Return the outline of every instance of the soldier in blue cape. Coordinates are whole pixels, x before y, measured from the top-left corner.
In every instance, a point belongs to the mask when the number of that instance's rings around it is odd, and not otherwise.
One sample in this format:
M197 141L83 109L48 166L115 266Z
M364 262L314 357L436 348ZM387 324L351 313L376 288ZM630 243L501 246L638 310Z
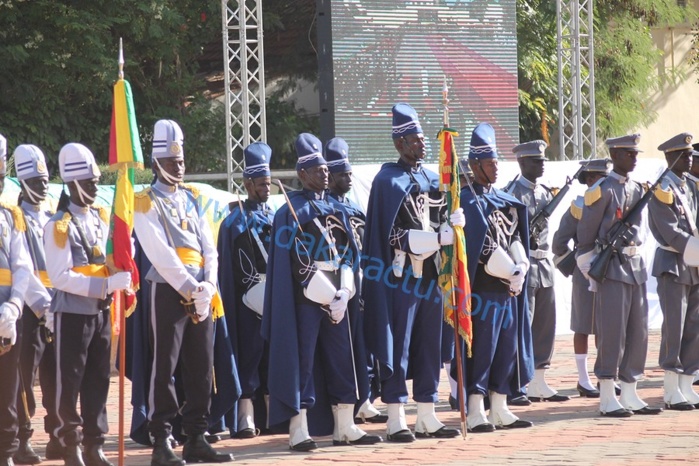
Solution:
M446 426L437 419L433 405L438 401L437 391L442 361L442 297L437 282L439 270L437 263L440 247L453 243L453 231L447 220L437 174L423 167L422 162L426 155L424 136L415 110L409 104L399 103L392 108L393 119L392 134L394 146L401 158L396 162L384 164L373 182L369 199L363 256L364 262L363 295L365 306L365 333L369 349L380 365L381 385L381 399L388 407L387 437L389 441L412 442L416 438L406 424L404 405L408 400L407 379L413 378L413 398L417 403L416 436L450 438L459 435L460 431ZM463 212L459 210L451 215L451 224L464 226Z
M352 187L352 169L349 159L349 147L344 139L337 137L326 142L324 149L324 155L327 162L329 173L329 190L328 195L342 205L347 214L355 241L361 254L362 248L366 218L365 214L359 205L347 196ZM369 397L362 403L357 414L356 423L368 422L373 423L385 423L388 417L382 414L373 406L372 402L380 389L376 374L375 360L368 353L368 367L370 382L370 390ZM361 270L360 273L360 291L361 289Z
M289 194L289 202L278 210L274 218L263 315L263 334L270 346L268 389L270 397L269 423L273 425L289 421L289 445L293 451L308 451L318 447L310 435L333 435L333 444L373 444L381 441L380 437L365 433L354 424L355 404L367 397L368 383L365 364L366 358L359 325L355 270L358 252L345 211L327 196L328 172L320 141L311 134L303 133L296 139L297 171L304 189Z
M272 154L271 148L263 142L254 142L244 149L245 166L243 177L248 197L245 201L230 203L230 213L224 220L219 230L218 248L219 256L219 282L224 284L222 295L232 345L235 353L242 393L237 405L236 426L230 432L237 438L251 438L258 434L255 418L266 418L266 409L254 409L253 403L259 406L267 395L266 379L267 375L267 345L260 333L264 301L264 296L273 212L267 203L270 194L271 176L269 165Z
M471 432L491 432L498 428L524 428L532 426L531 422L521 420L507 408L507 396L517 392L531 380L533 373L533 352L525 283L529 266L528 253L528 220L526 207L514 197L492 186L497 180L497 153L494 130L488 123L481 123L473 131L470 145L469 162L474 178L474 184L462 188L461 201L468 227L466 244L472 293L473 357L465 361L468 402L467 426ZM490 412L486 419L484 403L484 396L489 396Z

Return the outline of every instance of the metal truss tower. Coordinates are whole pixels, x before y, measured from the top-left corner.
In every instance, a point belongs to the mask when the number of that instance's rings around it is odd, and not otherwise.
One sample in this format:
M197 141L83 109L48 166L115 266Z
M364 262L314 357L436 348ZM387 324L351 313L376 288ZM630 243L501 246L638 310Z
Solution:
M264 64L263 41L262 0L222 0L222 14L225 82L227 174L228 190L232 192L237 189L244 191L241 181L244 167L243 149L252 142L267 140L266 127Z
M560 149L559 160L579 160L594 157L596 150L596 135L594 81L593 11L593 0L557 0L558 76L559 110L559 135Z

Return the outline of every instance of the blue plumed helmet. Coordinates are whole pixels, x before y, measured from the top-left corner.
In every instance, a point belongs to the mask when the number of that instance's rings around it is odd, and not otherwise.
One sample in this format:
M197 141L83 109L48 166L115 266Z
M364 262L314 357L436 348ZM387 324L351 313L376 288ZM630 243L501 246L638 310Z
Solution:
M343 173L351 171L352 168L349 162L349 147L345 140L339 137L328 140L324 148L324 153L328 168L330 173Z
M311 133L301 133L297 138L295 142L295 146L298 158L296 166L296 170L306 169L321 165L328 165L322 154L322 145L319 139Z
M472 133L468 158L476 160L481 160L485 159L498 158L496 146L495 133L493 127L487 123L479 123L474 129Z
M245 168L243 172L244 177L248 178L271 177L270 165L272 154L270 146L263 142L253 142L244 149Z
M392 138L397 139L410 134L422 134L423 132L416 111L408 103L397 103L392 109L393 120L392 121Z

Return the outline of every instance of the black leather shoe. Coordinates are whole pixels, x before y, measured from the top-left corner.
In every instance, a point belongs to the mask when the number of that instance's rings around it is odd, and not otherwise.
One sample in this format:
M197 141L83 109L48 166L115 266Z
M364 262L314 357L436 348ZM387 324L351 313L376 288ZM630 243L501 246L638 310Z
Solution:
M600 394L599 390L595 389L588 389L584 387L579 383L577 385L577 391L579 392L580 396L580 397L595 398L599 398Z
M524 428L528 428L533 426L533 423L531 421L527 421L519 419L518 419L512 423L507 425L497 426L498 429L509 429Z
M85 446L85 450L83 453L83 460L86 466L114 466L105 456L101 445L91 445Z
M455 411L458 411L459 409L458 400L450 394L449 397L448 401L451 409Z
M508 405L517 406L527 406L531 405L531 401L528 397L524 395L519 396L511 398L509 396L507 402Z
M296 444L289 447L292 451L302 452L306 452L314 450L318 448L316 443L312 439L308 439Z
M625 418L633 416L633 412L632 411L621 408L616 410L607 412L600 412L601 416L606 417L621 418Z
M0 457L0 466L14 466L15 463L14 463L12 458L8 457Z
M13 455L13 460L15 464L21 464L30 465L39 464L42 460L40 456L35 453L32 447L29 438L24 440L20 440L18 451Z
M66 446L63 451L64 466L86 466L83 460L82 452L79 445L75 445L71 446Z
M220 435L216 434L205 434L205 438L208 443L211 444L217 443L217 442L221 440L221 439Z
M381 443L383 440L381 436L370 434L365 434L365 435L356 440L352 441L348 441L346 442L338 440L333 440L333 445L337 446L350 444L351 445L372 445L377 443Z
M63 454L64 450L59 441L56 437L51 436L46 446L45 456L47 460L58 460L63 459Z
M688 402L681 402L679 403L673 404L665 403L666 410L667 409L672 410L683 411L687 411L695 409L694 405Z
M699 384L699 379L698 379L694 381L693 384L694 386L698 386Z
M472 428L468 428L468 432L471 433L487 433L494 432L496 429L495 425L487 422L476 426Z
M170 438L155 438L151 459L151 466L184 466L185 462L176 455L171 446Z
M529 400L533 402L562 402L569 401L570 397L565 395L561 395L557 393L549 397L529 397Z
M408 429L404 429L392 434L387 434L387 441L392 442L407 443L414 442L416 439L412 432Z
M462 432L458 429L452 428L444 426L439 429L433 432L415 432L415 438L453 438L459 436Z
M370 423L386 423L388 419L388 416L383 414L379 414L374 416L364 418L365 422Z
M233 455L218 453L210 445L203 434L196 435L190 435L188 436L183 448L183 459L188 463L196 463L200 462L205 463L222 463L232 461L234 460Z
M634 414L641 415L655 415L659 414L664 410L661 408L653 408L649 406L646 406L642 408L637 410L632 410Z
M238 439L248 439L253 438L257 436L257 432L253 429L251 428L247 428L236 432L232 437Z

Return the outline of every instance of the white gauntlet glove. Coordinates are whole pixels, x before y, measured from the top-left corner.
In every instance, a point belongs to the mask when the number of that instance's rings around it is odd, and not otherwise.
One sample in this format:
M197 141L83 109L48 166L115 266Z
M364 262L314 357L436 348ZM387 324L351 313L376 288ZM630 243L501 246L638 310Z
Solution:
M515 296L519 295L522 291L526 276L527 271L526 264L520 263L515 266L509 279L510 287Z
M337 323L341 322L345 316L348 302L350 298L350 294L349 290L343 288L337 291L335 300L329 304L330 311L331 311L330 315L334 322Z
M55 321L55 317L54 313L50 312L47 310L44 316L46 329L51 333L54 333Z
M0 307L0 338L6 338L11 340L11 344L14 345L17 337L16 328L16 323L20 314L19 306L13 302L4 302Z
M206 303L207 307L210 305L212 299L215 294L216 290L215 286L211 282L205 281L200 282L197 290L192 293L192 297L196 305Z
M195 306L196 314L198 317L198 321L201 322L208 318L210 311L210 302L199 302L195 301Z
M462 208L461 207L457 209L450 215L450 222L452 226L455 226L464 227L466 222L464 213Z
M440 226L439 235L439 242L440 246L452 245L454 241L454 233L452 227L448 223L444 223Z
M120 290L124 290L130 288L131 284L131 272L119 272L107 278L107 294L110 294L116 291Z

